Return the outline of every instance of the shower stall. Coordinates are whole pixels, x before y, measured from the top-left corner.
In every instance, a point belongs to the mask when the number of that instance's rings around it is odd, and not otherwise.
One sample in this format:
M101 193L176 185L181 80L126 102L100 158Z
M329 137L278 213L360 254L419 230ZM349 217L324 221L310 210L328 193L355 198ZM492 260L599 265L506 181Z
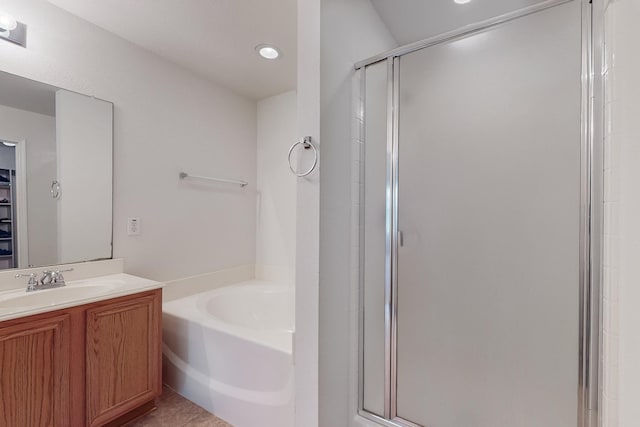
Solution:
M589 1L550 1L385 53L356 65L355 80L359 89L356 115L359 131L359 253L359 415L384 425L439 427L591 427L597 415L598 306L601 162L601 142L595 135L598 125L592 6Z

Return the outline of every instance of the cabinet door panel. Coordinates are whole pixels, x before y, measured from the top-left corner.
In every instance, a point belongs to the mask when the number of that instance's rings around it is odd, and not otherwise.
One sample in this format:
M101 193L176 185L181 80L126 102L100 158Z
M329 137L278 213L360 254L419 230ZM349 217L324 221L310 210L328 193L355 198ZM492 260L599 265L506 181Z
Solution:
M157 292L150 295L135 298L119 303L100 306L87 310L87 352L86 356L87 414L88 424L92 426L101 425L118 417L144 403L153 399L160 391L160 351L159 347L160 325L160 294Z
M69 424L69 411L70 321L70 316L68 314L0 328L0 425L19 427L61 426Z

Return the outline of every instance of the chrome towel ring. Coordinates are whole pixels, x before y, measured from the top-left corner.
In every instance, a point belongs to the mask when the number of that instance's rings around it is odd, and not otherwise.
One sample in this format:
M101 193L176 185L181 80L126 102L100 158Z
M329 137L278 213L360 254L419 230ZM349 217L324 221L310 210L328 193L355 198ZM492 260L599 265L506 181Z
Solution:
M59 181L56 180L52 181L52 182L50 191L53 199L57 199L60 197L61 187Z
M311 136L307 136L302 139L294 143L290 148L288 154L288 160L290 169L295 176L299 177L303 177L311 174L316 167L318 162L318 151L312 142ZM291 158L294 148L299 145L303 145L304 149L312 149L314 154L314 159L313 163L309 169L303 172L297 172L293 166L291 160Z

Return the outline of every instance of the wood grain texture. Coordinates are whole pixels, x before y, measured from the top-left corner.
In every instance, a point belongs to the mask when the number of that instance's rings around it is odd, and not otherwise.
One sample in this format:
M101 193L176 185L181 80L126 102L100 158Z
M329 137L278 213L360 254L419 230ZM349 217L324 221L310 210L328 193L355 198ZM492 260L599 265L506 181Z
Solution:
M0 322L0 427L63 427L115 425L128 418L127 414L142 406L141 411L147 410L161 391L161 289L51 312ZM102 402L112 407L102 407L102 412L91 418L88 412L91 399L99 399L104 390L108 393ZM86 322L95 313L92 328ZM97 371L92 373L87 360L96 362L91 367ZM91 351L100 357L93 359L89 357ZM137 411L130 416L140 415Z
M87 308L86 323L86 407L87 426L103 425L152 400L161 393L161 354L160 350L161 334L160 318L161 314L161 290L156 290L107 304L98 303Z
M70 359L71 365L69 373L70 383L70 394L71 398L69 423L64 425L73 426L84 426L86 422L85 411L85 345L86 329L85 314L86 306L72 308L71 315L71 348Z
M16 427L47 427L70 425L70 382L69 378L70 362L71 314L60 314L47 318L40 318L27 323L15 323L0 327L0 425Z

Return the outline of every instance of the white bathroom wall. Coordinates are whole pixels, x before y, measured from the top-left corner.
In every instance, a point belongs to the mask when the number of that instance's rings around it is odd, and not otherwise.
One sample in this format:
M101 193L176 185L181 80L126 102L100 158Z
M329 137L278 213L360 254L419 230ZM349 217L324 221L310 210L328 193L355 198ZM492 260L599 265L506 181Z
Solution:
M11 141L17 141L26 140L27 186L27 202L28 206L27 215L29 246L29 264L38 266L54 263L57 259L57 209L55 201L50 194L50 187L56 173L55 118L50 116L30 112L0 105L0 139L7 139ZM4 61L0 61L1 68Z
M297 79L297 136L310 136L321 152L318 169L305 178L297 178L296 189L296 210L295 321L294 349L295 381L295 426L318 427L318 360L319 344L318 340L319 326L319 204L320 176L319 171L322 167L322 144L320 132L320 10L321 0L298 0L297 5L298 60Z
M295 232L296 210L296 179L289 169L287 155L290 146L296 139L297 103L295 90L264 99L258 102L257 113L257 193L256 258L256 276L263 279L282 280L290 283L294 283L295 267Z
M352 239L351 216L359 207L353 203L352 193L356 175L352 177L353 147L352 130L354 113L352 99L352 82L355 62L397 46L395 41L368 0L356 0L347 2L338 0L321 0L321 119L322 153L320 192L320 374L319 425L323 427L347 426L355 415L354 404L356 371L349 368L353 355L351 351L357 343L357 336L352 330L356 326L357 292L352 292L352 247L358 242Z
M42 0L5 0L1 8L28 25L28 44L26 49L6 42L0 43L0 70L114 102L114 256L125 258L128 272L161 280L169 280L231 267L255 263L256 163L256 104L97 27L90 24ZM178 173L182 170L193 174L243 179L251 183L245 188L178 182ZM131 217L141 218L141 235L128 237L126 233L126 220Z
M640 259L640 194L638 189L640 184L640 102L640 59L637 42L640 38L640 3L636 0L612 0L606 2L605 23L605 166L605 246L604 251L603 360L604 372L602 410L603 427L636 427L640 419L640 329L640 274L637 267Z

